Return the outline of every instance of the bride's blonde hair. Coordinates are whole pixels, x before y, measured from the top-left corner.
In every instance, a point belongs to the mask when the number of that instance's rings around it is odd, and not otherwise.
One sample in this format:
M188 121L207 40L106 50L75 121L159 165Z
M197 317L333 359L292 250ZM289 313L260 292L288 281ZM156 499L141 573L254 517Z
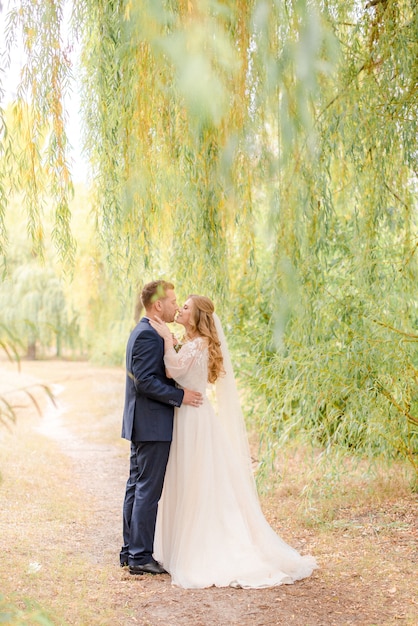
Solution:
M220 375L224 373L223 364L223 360L220 341L216 329L213 317L214 309L214 303L207 297L193 294L189 296L193 303L191 319L189 321L191 333L192 335L196 333L201 336L207 339L208 343L208 351L209 355L208 362L208 381L213 384Z

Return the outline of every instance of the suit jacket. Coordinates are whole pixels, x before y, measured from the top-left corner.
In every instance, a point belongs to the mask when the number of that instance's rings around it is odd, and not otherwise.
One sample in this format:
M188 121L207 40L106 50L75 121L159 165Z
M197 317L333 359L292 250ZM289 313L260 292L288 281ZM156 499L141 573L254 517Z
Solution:
M150 325L148 318L142 318L132 332L127 342L126 357L126 373L125 403L123 416L122 437L131 441L141 442L148 441L172 441L174 407L180 406L184 395L184 391L175 387L174 379L167 378L163 359L164 355L164 341Z

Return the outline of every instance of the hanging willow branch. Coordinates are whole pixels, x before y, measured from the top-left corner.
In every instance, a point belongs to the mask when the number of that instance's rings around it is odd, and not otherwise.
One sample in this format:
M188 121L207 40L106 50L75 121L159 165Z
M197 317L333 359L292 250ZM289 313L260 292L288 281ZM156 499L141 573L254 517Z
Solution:
M66 133L67 117L64 106L64 97L68 90L71 77L71 69L62 37L64 2L53 0L36 2L22 1L9 13L6 34L8 49L21 34L26 60L22 70L22 79L19 85L12 131L15 137L12 156L18 163L17 178L12 187L23 192L28 216L28 232L33 244L34 252L42 258L44 253L44 225L43 214L47 204L51 201L55 218L52 237L65 263L71 267L73 263L75 243L71 233L69 202L73 193L68 155L68 139Z
M372 322L373 322L396 333L414 340L418 340L418 335L414 333L407 332L399 330L400 329L395 328L388 324L372 318L370 318Z
M412 415L407 409L403 407L398 403L390 392L386 389L383 386L377 379L375 385L377 390L388 399L391 404L413 424L418 426L418 418Z

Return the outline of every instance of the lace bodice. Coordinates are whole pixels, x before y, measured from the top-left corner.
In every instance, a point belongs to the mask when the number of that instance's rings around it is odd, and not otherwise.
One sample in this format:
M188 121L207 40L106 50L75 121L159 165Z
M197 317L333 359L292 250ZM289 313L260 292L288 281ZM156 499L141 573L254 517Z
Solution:
M171 377L175 379L180 386L205 394L208 377L208 348L205 338L199 337L184 344L181 348L178 353L172 348L166 351L164 358L166 368Z

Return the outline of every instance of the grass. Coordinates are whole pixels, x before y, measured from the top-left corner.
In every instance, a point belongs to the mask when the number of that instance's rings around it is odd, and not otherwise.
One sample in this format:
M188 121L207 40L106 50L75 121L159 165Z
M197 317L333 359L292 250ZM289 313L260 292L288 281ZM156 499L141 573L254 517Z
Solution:
M63 605L70 604L74 597L80 597L80 577L83 558L67 545L67 537L76 538L77 529L89 523L88 516L84 512L83 502L71 480L73 471L68 460L64 457L57 463L57 452L45 438L31 431L30 443L25 435L14 437L13 444L2 450L3 483L1 489L3 517L8 523L2 533L4 544L2 548L3 562L9 565L8 571L1 571L2 591L14 592L11 597L34 598L54 616L54 623L64 624Z
M50 620L46 613L32 601L27 599L20 600L11 598L11 601L7 600L2 596L0 596L0 623L16 626L40 625L47 626L54 626L54 622Z
M252 606L254 623L287 623L285 619L277 621L279 608L300 615L298 624L360 624L370 626L400 623L411 626L415 623L413 563L414 509L417 500L410 490L410 475L406 464L375 462L372 466L367 460L346 456L335 450L328 456L302 445L286 446L276 458L276 480L261 498L266 517L283 538L302 552L313 552L322 568L303 584L281 588L279 592L250 592L244 596L231 595L229 590L208 590L199 594L171 588L167 580L148 579L134 580L119 570L117 563L120 522L119 505L126 476L128 453L119 440L120 416L118 412L123 390L123 376L115 373L110 385L94 384L98 374L83 365L66 365L79 377L62 401L72 403L72 411L65 424L82 436L89 457L65 455L58 444L37 432L40 419L35 409L29 405L18 413L13 431L0 431L0 455L3 480L0 484L0 548L2 555L0 570L0 622L14 626L42 624L92 626L165 623L171 625L219 623L211 616L211 610L228 611L239 601ZM344 613L356 610L359 616L350 622ZM318 622L310 615L313 607L319 611ZM116 450L116 457L109 460L110 445ZM97 442L104 445L104 450L94 448ZM242 616L234 623L247 624ZM113 372L101 370L102 377ZM204 611L200 621L196 618L200 611Z

